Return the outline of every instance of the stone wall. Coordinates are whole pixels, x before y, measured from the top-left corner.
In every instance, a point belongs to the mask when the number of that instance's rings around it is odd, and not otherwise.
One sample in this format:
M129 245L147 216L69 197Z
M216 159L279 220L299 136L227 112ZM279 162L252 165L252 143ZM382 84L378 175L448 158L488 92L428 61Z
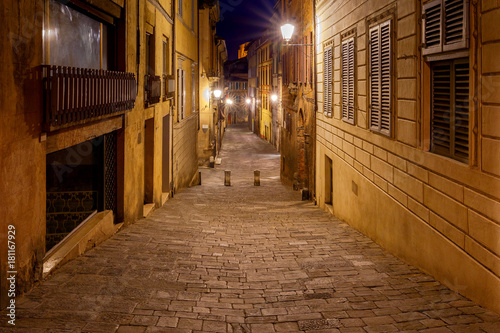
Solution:
M498 24L492 23L500 18L499 2L488 1L470 2L470 51L471 102L477 97L478 104L471 103L470 163L463 163L430 152L428 92L429 83L426 65L419 47L421 39L421 3L413 0L400 1L346 1L322 1L318 3L319 23L318 27L319 43L317 57L319 110L323 111L323 45L333 44L333 118L317 112L317 198L320 206L332 210L334 214L358 229L398 256L429 273L451 288L479 303L496 311L500 311L500 202L499 152L498 148L499 127L491 125L498 122L498 94L485 93L498 86L498 66L493 59L499 41ZM367 33L370 21L381 17L391 18L393 33L393 76L392 133L389 137L369 131L368 82L369 78ZM341 120L340 63L341 34L354 29L356 45L356 114L354 126ZM327 157L333 161L333 206L325 205L326 187L325 161Z
M7 241L8 225L14 225L16 232L16 249L17 293L21 293L29 289L35 280L40 279L45 240L45 143L40 141L42 112L41 84L35 90L30 84L29 73L42 63L42 39L43 3L39 1L17 1L0 4L1 35L0 72L2 78L0 92L2 122L0 126L0 201L0 290L0 304L3 308L8 300L6 290L7 254ZM29 98L24 94L29 91Z

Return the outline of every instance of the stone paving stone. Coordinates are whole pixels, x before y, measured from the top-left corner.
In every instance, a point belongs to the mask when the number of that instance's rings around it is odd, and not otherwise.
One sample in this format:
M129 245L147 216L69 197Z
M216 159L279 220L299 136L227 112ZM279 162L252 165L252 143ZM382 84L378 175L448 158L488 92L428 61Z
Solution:
M153 212L149 217L136 222L85 254L67 263L17 301L17 327L4 329L4 313L0 318L0 332L176 332L180 333L211 332L246 333L275 332L387 332L396 331L419 332L500 332L500 317L450 290L431 277L395 258L359 232L308 202L301 200L300 194L281 184L279 175L280 157L272 146L242 128L230 127L226 132L221 154L222 164L212 169L202 169L202 185L180 191L162 207ZM253 187L253 170L261 170L261 187ZM232 170L231 186L223 186L224 170Z

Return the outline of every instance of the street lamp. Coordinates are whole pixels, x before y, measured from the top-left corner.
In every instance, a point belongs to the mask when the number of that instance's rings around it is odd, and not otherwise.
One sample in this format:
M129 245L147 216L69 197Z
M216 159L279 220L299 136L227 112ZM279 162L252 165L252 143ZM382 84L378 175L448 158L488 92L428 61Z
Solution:
M213 91L214 97L218 99L219 98L221 97L222 93L223 92L219 89L217 89Z
M250 104L251 103L251 99L249 98L247 98L246 101L247 104Z
M230 99L227 99L226 102L228 105L232 105L233 103L234 102Z
M291 40L294 30L295 27L292 24L288 23L281 26L281 30L283 38L286 42L289 42Z
M272 102L276 102L278 100L278 96L276 94L272 94L271 97Z

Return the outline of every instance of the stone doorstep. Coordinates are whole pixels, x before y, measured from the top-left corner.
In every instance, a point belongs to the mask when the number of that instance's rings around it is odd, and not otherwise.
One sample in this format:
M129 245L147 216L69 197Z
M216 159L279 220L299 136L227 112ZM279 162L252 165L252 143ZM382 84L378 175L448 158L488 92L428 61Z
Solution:
M170 193L166 192L163 192L162 195L162 207L165 204L170 197Z
M151 214L155 207L155 205L154 203L150 203L148 204L144 204L143 209L143 217L145 218L149 216L149 214Z
M86 252L110 237L118 231L122 227L123 223L115 225L114 220L113 212L109 210L96 213L90 216L68 235L57 245L47 253L43 261L43 279L56 268Z

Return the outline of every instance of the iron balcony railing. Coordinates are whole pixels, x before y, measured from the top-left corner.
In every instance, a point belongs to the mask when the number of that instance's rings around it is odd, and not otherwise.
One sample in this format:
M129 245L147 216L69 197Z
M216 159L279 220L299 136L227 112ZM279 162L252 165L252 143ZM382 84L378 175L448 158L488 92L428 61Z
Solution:
M45 92L45 122L48 131L79 124L125 113L125 111L133 108L137 93L135 76L131 73L80 68L57 66L43 66L45 82L44 88Z
M146 107L157 103L160 101L161 93L161 80L160 76L149 75L145 75L145 101Z

